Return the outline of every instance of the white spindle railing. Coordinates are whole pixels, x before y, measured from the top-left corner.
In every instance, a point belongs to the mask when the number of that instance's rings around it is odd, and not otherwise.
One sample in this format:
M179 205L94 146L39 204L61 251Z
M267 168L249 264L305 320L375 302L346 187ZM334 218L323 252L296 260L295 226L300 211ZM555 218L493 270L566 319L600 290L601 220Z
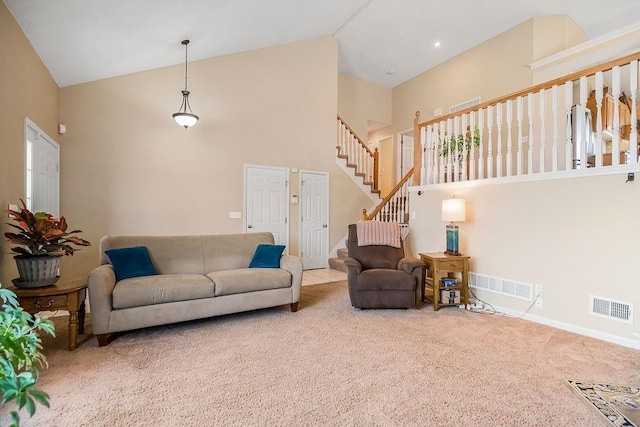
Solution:
M365 209L363 212L363 220L375 220L389 222L397 222L403 224L409 223L409 203L408 190L411 183L410 179L413 175L414 169L413 167L390 192L370 214L367 214Z
M337 116L337 142L338 156L346 159L347 165L354 168L356 176L362 176L365 184L371 185L373 190L378 190L378 152L377 148L372 152L367 146L344 121L340 116Z
M579 170L584 174L588 171L625 165L638 166L639 145L638 110L639 66L640 54L633 54L618 60L536 86L463 111L418 124L419 131L415 136L423 148L422 167L413 182L425 185L471 180L545 174L553 178L552 173L572 173Z

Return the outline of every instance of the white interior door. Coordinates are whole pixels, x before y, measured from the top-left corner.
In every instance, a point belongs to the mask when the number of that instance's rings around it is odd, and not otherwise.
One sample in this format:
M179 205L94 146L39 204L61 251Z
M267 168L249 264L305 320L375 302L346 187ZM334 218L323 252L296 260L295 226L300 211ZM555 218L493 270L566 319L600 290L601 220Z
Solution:
M327 267L329 229L328 216L328 174L320 172L300 171L300 240L301 256L304 269L315 269Z
M398 134L398 149L397 182L399 182L413 166L414 158L413 154L414 150L414 141L413 136Z
M26 186L25 193L27 207L34 212L47 212L57 217L59 216L59 145L32 122L27 119L25 123L26 149Z
M286 245L288 249L288 169L257 166L245 166L245 233L264 232L271 232L274 236L275 244Z

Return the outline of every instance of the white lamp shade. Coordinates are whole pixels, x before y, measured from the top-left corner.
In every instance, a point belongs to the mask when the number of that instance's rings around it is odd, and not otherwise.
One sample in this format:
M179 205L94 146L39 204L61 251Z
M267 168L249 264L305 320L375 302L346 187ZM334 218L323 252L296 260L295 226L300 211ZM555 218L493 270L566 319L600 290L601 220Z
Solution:
M465 221L466 217L466 213L465 200L461 199L454 198L452 199L446 199L442 201L442 221L455 222Z
M178 124L187 128L196 124L199 118L196 115L188 113L182 112L181 113L177 113L173 114L173 116L175 120Z

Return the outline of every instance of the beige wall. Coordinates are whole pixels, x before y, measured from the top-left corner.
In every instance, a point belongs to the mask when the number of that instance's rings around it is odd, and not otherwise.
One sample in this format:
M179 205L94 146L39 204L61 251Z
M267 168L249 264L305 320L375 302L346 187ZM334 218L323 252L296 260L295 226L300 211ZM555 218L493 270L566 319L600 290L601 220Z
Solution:
M392 121L392 89L372 83L344 74L338 74L338 113L364 142L371 143L371 141L367 141L370 122L376 122L375 125L379 126L382 124L390 125Z
M56 138L58 111L58 87L39 58L4 4L0 1L0 58L4 58L0 67L0 207L2 211L10 204L18 204L20 198L24 198L25 190L25 165L24 118L28 117L50 136ZM0 245L0 283L4 286L11 285L10 280L18 276L7 242L2 237ZM3 237L8 228L6 214L1 213L0 232Z
M67 127L62 154L62 190L61 208L96 246L74 256L73 273L85 274L97 264L97 243L104 234L194 234L243 232L242 219L229 219L229 211L243 211L243 164L255 164L330 172L330 248L344 237L349 223L357 220L363 206L371 205L367 197L335 163L335 117L337 106L337 44L335 38L325 37L302 42L189 63L189 86L192 109L201 118L195 127L186 130L178 126L170 116L180 105L184 66L175 66L64 88L60 92L60 119ZM298 205L290 205L290 253L298 254ZM290 174L291 193L298 193L298 174Z
M585 33L572 19L565 15L556 15L552 16L533 18L533 60L535 61L556 53L568 48L579 44L587 40Z
M629 340L638 340L631 333L639 331L636 326L588 315L589 294L633 303L636 307L640 307L640 295L633 268L638 259L636 247L640 239L640 230L635 219L640 211L640 186L634 182L625 184L626 173L608 176L575 178L513 184L507 184L426 191L419 197L414 191L410 197L410 207L417 212L417 219L411 222L411 249L413 253L445 250L445 224L441 220L441 201L454 195L467 201L467 221L460 223L460 251L472 257L471 268L473 272L505 279L544 286L543 310L532 308L528 313L547 319L620 337ZM474 291L479 298L495 305L523 312L531 303L483 291Z

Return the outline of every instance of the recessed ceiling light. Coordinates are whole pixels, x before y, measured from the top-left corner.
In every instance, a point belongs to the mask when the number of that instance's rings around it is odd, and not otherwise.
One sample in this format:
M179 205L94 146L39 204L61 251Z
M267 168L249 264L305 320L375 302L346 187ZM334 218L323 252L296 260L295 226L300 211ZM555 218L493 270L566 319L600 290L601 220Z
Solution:
M441 43L439 41L435 41L437 42L434 42L433 46L436 47L440 47Z
M390 70L385 74L389 75L393 75L395 72L394 70Z

